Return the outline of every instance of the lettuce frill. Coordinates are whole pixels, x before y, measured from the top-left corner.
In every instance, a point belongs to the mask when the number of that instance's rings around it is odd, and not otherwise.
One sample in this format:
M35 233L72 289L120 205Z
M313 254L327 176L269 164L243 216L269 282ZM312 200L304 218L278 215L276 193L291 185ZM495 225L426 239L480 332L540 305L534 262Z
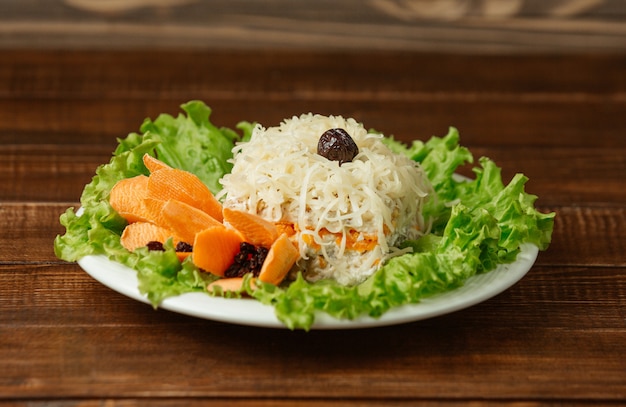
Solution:
M403 246L412 248L411 253L392 258L364 283L350 287L342 286L332 281L307 282L300 276L294 281L279 287L260 283L253 290L246 284L248 295L274 307L277 316L288 328L308 330L314 322L316 313L323 312L337 318L351 319L364 315L379 317L391 308L404 304L415 303L428 296L459 287L471 276L493 270L498 264L514 262L522 245L529 243L544 251L550 243L555 213L541 213L534 207L537 197L525 192L526 176L517 173L507 185L503 183L500 169L489 158L481 157L473 168L474 179L462 179L455 175L460 166L473 165L474 159L470 151L459 144L459 133L452 127L445 137L433 137L426 142L416 141L409 146L389 138L384 140L395 153L403 154L420 163L436 191L424 208L424 215L431 225L431 232L418 240L404 242ZM221 188L219 181L231 168L232 149L236 142L245 142L250 135L253 125L245 121L238 125L241 134L231 129L215 127L210 121L211 110L202 101L191 101L181 106L185 113L175 117L163 114L154 121L147 119L140 128L140 133L132 133L120 140L110 162L99 167L92 181L85 186L81 199L81 214L70 208L59 218L66 230L65 234L57 236L54 243L55 254L65 261L75 261L87 255L102 254L137 271L140 291L145 294L155 307L165 298L193 291L203 291L215 277L198 270L191 261L179 262L171 244L166 244L165 252L151 252L141 249L131 253L120 245L120 236L127 223L108 204L108 193L118 180L148 173L142 161L143 154L157 155L165 163L194 173L216 194Z

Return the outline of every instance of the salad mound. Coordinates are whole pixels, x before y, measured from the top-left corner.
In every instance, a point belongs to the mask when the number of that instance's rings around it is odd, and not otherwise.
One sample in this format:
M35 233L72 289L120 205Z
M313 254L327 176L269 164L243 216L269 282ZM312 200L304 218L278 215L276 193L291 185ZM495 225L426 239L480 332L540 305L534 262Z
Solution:
M475 163L470 150L459 145L459 132L451 127L447 135L406 145L388 137L371 137L407 162L411 161L425 177L420 193L429 191L428 199L419 202L418 221L421 232L398 240L399 253L382 261L380 267L354 284L342 284L334 279L308 280L302 270L280 285L263 282L246 274L243 284L235 290L212 290L212 295L247 296L274 307L278 319L291 329L309 329L320 311L337 318L353 319L362 315L377 317L396 306L418 302L425 297L460 286L471 276L493 270L497 265L514 262L523 244L535 244L541 251L549 247L555 213L541 213L534 206L537 197L525 192L526 177L518 173L506 186L494 161L483 157L473 169L475 176L472 180L459 179L454 172L461 166ZM111 205L109 199L113 186L121 180L151 174L144 162L145 155L156 157L168 166L193 173L225 204L229 202L229 191L219 192L235 180L237 162L232 155L252 146L253 132L261 132L261 127L249 122L240 123L235 130L217 127L210 122L211 109L199 100L181 105L184 113L174 117L164 113L154 120L146 119L139 131L121 139L109 163L100 166L91 182L86 185L81 196L81 213L70 207L59 218L66 232L56 237L54 244L55 254L65 261L75 261L87 255L100 254L136 270L141 290L156 308L164 298L190 292L203 292L221 278L197 267L190 257L180 258L171 239L165 242L161 251L142 247L130 252L119 241L128 223ZM337 165L347 170L360 152L351 152L346 160L344 154ZM350 119L349 125L362 129L361 125ZM301 119L307 120L314 116L303 115Z
M234 208L255 214L291 230L293 239L300 252L299 269L307 281L314 282L323 279L333 279L343 285L355 285L365 280L390 256L404 253L394 246L405 240L419 238L427 228L421 213L423 204L431 190L431 186L418 163L405 155L392 152L382 141L382 135L368 131L353 119L346 119L340 116L322 116L309 113L287 119L278 126L267 128L256 125L249 141L237 144L234 150L233 169L220 180L224 188L221 193L225 207ZM347 148L354 150L348 160L329 159L319 145L329 141L323 137L335 137L338 131L343 139L330 140L336 150Z

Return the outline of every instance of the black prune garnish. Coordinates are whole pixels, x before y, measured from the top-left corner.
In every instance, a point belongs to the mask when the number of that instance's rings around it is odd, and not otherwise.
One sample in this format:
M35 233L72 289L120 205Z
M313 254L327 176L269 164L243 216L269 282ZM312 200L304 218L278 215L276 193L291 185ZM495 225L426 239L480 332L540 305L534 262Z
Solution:
M224 276L229 278L234 277L242 277L248 273L252 273L254 277L258 277L269 250L266 248L261 246L257 247L247 242L240 243L240 249L239 253L235 255L232 263L225 272Z
M178 242L175 248L175 251L178 252L192 252L193 250L193 246L190 244L186 242L181 241L179 242Z
M162 243L158 241L151 241L146 244L146 245L150 251L164 251L165 249L163 243Z
M352 161L359 152L358 147L352 138L344 129L338 128L332 128L323 133L318 142L317 151L318 154L332 161L338 161L340 166L344 163Z

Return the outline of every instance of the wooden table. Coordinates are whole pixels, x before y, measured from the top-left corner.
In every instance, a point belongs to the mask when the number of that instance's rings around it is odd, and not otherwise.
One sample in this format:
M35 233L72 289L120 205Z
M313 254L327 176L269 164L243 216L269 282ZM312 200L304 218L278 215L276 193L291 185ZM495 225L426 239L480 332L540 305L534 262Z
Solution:
M560 402L598 406L626 400L626 55L451 55L401 52L225 51L22 51L15 49L0 52L0 400L6 404L39 405L194 405L198 404L267 405L367 405L462 404L533 405ZM451 125L460 129L462 142L478 156L488 155L502 167L506 181L519 171L531 178L526 190L539 196L538 208L557 212L552 244L522 281L500 295L471 308L419 322L375 329L307 332L247 327L198 319L150 307L116 293L90 278L79 266L58 260L53 253L53 238L64 231L57 219L68 206L76 206L81 192L98 165L108 161L118 138L138 129L144 118L163 113L178 114L180 103L200 98L213 108L213 122L231 127L244 118L272 126L285 117L309 111L350 116L403 141L445 134Z

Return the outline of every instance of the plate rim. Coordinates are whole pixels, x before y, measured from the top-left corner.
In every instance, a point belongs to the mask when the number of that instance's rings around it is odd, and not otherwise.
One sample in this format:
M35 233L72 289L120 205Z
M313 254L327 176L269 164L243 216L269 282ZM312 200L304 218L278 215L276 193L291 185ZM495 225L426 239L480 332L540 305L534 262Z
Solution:
M309 330L325 330L370 328L408 323L444 315L464 309L485 301L505 291L523 278L535 263L539 250L535 244L525 243L520 246L520 252L514 262L506 264L500 264L493 270L470 277L458 288L426 297L414 304L407 304L390 309L377 318L365 315L352 319L338 319L321 312L316 313L314 322ZM289 328L275 316L274 307L262 303L254 299L217 297L201 292L190 292L166 298L159 304L158 308L193 317L227 323L268 328ZM80 267L95 280L114 291L137 301L152 305L145 294L140 294L136 270L111 260L104 255L86 255L77 261Z

